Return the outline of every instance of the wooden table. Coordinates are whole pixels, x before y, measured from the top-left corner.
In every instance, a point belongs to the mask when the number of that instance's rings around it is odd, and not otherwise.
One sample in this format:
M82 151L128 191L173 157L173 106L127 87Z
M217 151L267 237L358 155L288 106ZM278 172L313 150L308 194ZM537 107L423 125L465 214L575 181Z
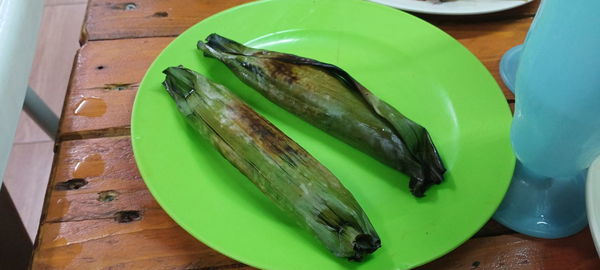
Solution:
M130 144L130 117L132 104L139 83L147 68L160 51L175 37L191 25L217 12L249 1L243 0L90 0L81 38L82 46L76 57L62 116L60 130L56 145L54 163L32 264L32 269L246 269L250 268L207 247L180 228L160 207L148 191L136 167ZM456 250L421 269L600 269L600 264L588 229L568 238L557 240L534 239L514 232L491 220L479 233ZM444 16L418 15L441 28L457 39L481 60L502 86L508 102L512 104L515 98L501 83L498 73L499 59L506 50L522 42L538 6L537 2L509 11L483 16L448 17Z

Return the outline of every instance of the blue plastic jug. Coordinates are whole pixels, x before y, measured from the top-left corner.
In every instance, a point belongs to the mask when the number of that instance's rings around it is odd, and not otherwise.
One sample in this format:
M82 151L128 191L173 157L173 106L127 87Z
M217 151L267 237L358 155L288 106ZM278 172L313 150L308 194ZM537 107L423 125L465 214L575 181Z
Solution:
M515 112L511 133L513 148L518 160L512 184L502 204L495 215L497 221L519 232L537 237L550 238L564 237L578 232L587 225L585 210L585 172L600 151L600 15L600 1L584 0L543 0L522 48L514 48L506 54L501 64L507 85L514 85L516 99ZM507 71L507 67L517 68L514 72ZM505 74L516 74L513 82L509 81L514 77Z

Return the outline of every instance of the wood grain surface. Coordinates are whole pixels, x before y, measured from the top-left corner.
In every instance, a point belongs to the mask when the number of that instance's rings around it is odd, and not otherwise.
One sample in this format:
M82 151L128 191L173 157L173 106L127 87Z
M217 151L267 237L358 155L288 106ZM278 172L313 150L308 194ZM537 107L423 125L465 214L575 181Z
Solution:
M65 141L60 144L47 198L43 220L37 244L37 251L34 255L33 269L200 269L214 267L240 266L240 263L226 257L207 247L185 232L163 211L150 194L140 176L134 161L129 137L111 137L111 138Z
M159 0L90 0L88 10L88 17L84 28L86 34L85 39L93 40L153 37L176 36L197 22L215 13L251 1L249 0Z
M148 37L176 36L197 22L215 13L231 7L253 1L249 0L134 0L92 0L89 4L87 22L84 27L86 35L85 39L94 40L117 39ZM412 13L438 26L449 24L473 25L492 21L503 21L533 17L540 2L536 0L532 3L507 11L489 14L470 16L453 16L433 15Z
M154 59L174 38L140 38L138 39L129 39L102 41L95 41L84 44L80 50L76 60L72 78L64 106L58 138L67 139L97 137L106 136L125 135L129 134L129 126L132 107L136 92L143 75ZM92 117L84 115L75 114L85 98L96 98L105 104L104 112L96 112ZM133 52L130 48L136 48Z
M160 207L150 194L137 170L131 149L129 127L132 104L139 84L147 68L162 49L188 27L214 13L250 1L240 0L90 0L81 40L82 46L76 58L63 112L53 168L31 269L252 269L218 253L195 239L178 226ZM555 240L535 239L518 234L491 220L472 239L450 253L420 269L600 269L600 261L596 253L588 229L570 238ZM462 16L417 15L449 33L480 59L500 84L511 106L514 98L500 82L497 67L502 54L509 48L522 42L538 5L539 1L508 11L488 15Z
M590 233L587 229L569 238L552 240L546 239L538 239L518 234L509 234L491 237L475 238L470 240L452 252L441 258L420 268L421 270L450 269L504 269L508 270L525 269L541 269L545 270L556 269L600 269L600 263L591 238Z
M157 37L155 38L146 38L88 41L80 50L64 107L59 136L62 139L89 138L107 136L128 135L131 111L137 88L146 70L155 58L173 39L172 37ZM503 22L488 22L466 26L459 24L445 24L442 29L452 35L476 56L492 74L499 84L509 102L514 101L514 95L506 89L499 76L498 67L501 57L505 51L522 42L532 18L526 18ZM85 98L96 98L106 102L105 111L97 114L92 117L75 114ZM136 48L135 53L130 50L123 48Z
M33 269L201 269L246 268L246 266L214 251L196 240L177 225L160 207L149 193L135 165L129 136L111 137L65 141L60 144L47 198L44 216L33 264ZM582 270L600 266L590 235L587 230L573 237L557 240L541 240L523 236L515 233L494 221L489 221L474 238L453 252L422 269L468 269L474 262L479 262L481 269L564 269L568 266L580 266Z

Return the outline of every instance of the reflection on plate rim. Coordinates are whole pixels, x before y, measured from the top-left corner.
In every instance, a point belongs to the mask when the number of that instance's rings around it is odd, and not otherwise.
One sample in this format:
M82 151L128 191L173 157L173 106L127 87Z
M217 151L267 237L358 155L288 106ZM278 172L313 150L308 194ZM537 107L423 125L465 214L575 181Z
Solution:
M458 16L463 15L471 15L486 14L490 13L499 12L511 9L533 2L535 0L499 0L497 1L514 2L514 5L509 5L505 7L501 8L489 9L484 9L469 11L460 10L452 9L445 10L431 9L424 8L411 6L404 3L394 3L393 0L367 0L369 1L380 4L395 8L401 9L406 11L426 14L445 15L454 15ZM423 1L421 0L404 0L407 1ZM443 3L439 4L435 4L436 5L443 5ZM474 2L477 0L472 0L470 2ZM455 0L460 1L462 0Z

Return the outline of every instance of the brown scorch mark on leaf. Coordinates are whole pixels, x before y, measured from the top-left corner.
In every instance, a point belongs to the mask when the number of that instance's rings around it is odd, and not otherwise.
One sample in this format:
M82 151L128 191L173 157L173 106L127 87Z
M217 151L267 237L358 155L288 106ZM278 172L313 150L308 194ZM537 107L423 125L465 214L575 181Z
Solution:
M240 117L245 119L248 123L249 133L255 135L266 149L270 152L278 156L287 163L292 166L298 166L294 160L293 157L297 158L307 156L307 153L301 149L296 149L288 144L291 139L279 132L273 124L263 119L247 106L243 105L236 107L236 111Z
M291 84L295 82L299 79L297 75L295 73L293 69L293 66L287 63L278 61L270 61L266 63L268 63L268 67L267 67L274 76L278 76L285 80L288 84Z

